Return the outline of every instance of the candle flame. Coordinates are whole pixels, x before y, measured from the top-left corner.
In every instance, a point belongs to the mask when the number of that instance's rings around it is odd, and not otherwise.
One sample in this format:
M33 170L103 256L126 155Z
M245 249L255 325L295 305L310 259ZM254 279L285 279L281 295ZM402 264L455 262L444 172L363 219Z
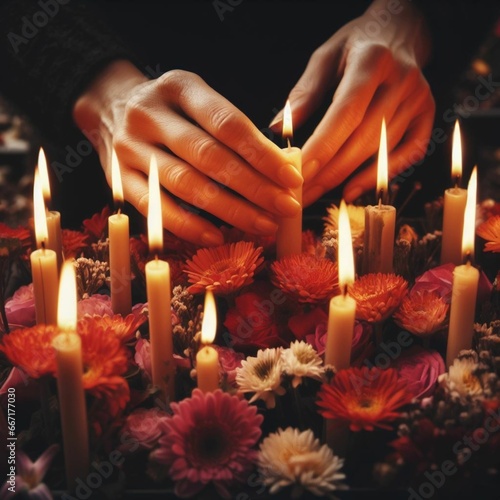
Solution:
M293 132L292 117L291 108L289 100L287 100L284 108L283 125L282 134L283 138L292 138L293 136Z
M388 160L387 139L387 135L385 118L383 118L382 122L380 139L380 143L378 157L377 180L377 193L386 192L388 188Z
M77 295L76 278L74 265L72 260L66 260L63 264L60 278L58 302L57 322L59 329L65 332L76 332L77 326Z
M462 150L461 139L460 128L458 120L456 120L454 128L453 136L452 151L452 177L455 179L459 179L462 174Z
M149 178L149 195L148 218L148 234L150 251L160 253L163 249L163 236L162 213L159 177L156 156L153 154L150 161Z
M37 167L34 174L33 198L34 212L34 226L37 246L39 249L48 238L48 231L46 214L46 210L41 183L40 174Z
M124 199L122 183L119 162L115 151L113 147L112 154L112 184L113 198L115 202L120 205L123 203Z
M41 186L45 203L50 203L51 199L51 192L47 164L46 157L43 148L40 148L38 156L38 163L37 165L40 177Z
M342 290L353 283L355 276L351 229L347 207L344 200L341 200L339 209L338 230L338 267L339 285Z
M212 343L215 338L217 326L217 317L215 300L212 291L207 290L205 295L204 308L204 313L202 322L201 333L201 342L205 344Z
M467 190L467 198L464 216L463 232L462 239L462 254L465 258L467 255L474 256L474 244L475 236L476 216L477 190L477 166L475 166L470 177Z

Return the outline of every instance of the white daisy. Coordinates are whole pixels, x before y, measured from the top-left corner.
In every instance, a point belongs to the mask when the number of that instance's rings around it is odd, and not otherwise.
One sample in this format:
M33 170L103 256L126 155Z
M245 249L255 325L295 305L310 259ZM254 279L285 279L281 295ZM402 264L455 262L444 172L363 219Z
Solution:
M332 450L326 445L322 445L310 429L302 432L289 426L286 430L281 429L265 438L261 444L258 459L258 465L263 483L270 488L269 493L273 494L288 486L293 486L291 496L296 499L306 490L317 496L322 496L334 490L347 488L340 482L345 478L345 474L339 472L345 461L334 455Z
M439 383L453 396L457 397L463 400L468 396L481 396L483 393L483 388L480 379L473 373L478 367L478 360L476 351L461 351L458 357L454 360L453 365L450 366L448 372L440 375L438 379Z
M290 348L282 351L281 356L284 372L289 375L293 376L292 385L295 389L302 381L302 377L310 377L318 380L322 380L324 375L324 369L322 360L313 347L309 344L303 341L295 341L290 344Z
M251 403L258 399L262 399L266 404L267 408L275 408L275 394L282 395L287 391L281 386L282 378L281 348L273 348L271 349L259 350L256 357L248 357L241 362L241 367L237 368L236 375L236 380L239 392L245 393L250 392L255 393L249 402Z

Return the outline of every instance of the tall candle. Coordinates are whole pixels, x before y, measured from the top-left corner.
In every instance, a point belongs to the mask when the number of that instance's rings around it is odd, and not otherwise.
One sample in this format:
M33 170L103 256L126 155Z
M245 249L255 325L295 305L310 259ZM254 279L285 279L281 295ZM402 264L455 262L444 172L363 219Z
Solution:
M330 299L328 320L327 339L325 354L325 364L331 364L338 370L349 368L350 362L352 339L354 328L356 305L355 300L348 295L348 286L354 282L354 260L353 256L351 231L348 213L344 200L342 200L339 209L338 236L338 265L339 283L342 293Z
M207 290L205 295L204 312L202 323L201 337L201 341L203 345L196 355L196 362L197 382L198 388L204 392L211 392L216 390L219 386L219 360L217 351L209 344L213 342L216 334L216 327L217 323L215 302L213 294L210 290Z
M40 147L38 158L38 167L46 208L47 229L48 233L47 238L46 247L56 252L58 266L59 270L63 261L62 231L61 228L61 214L57 211L49 210L51 199L51 192L46 158L43 149Z
M59 294L58 315L58 326L61 332L52 340L56 355L57 371L57 383L61 421L66 477L68 490L73 490L76 485L76 479L80 478L85 483L89 466L89 447L87 415L84 390L82 381L83 369L81 342L80 336L76 333L77 317L77 302L76 281L74 267L72 261L67 261L63 264Z
M457 265L462 264L462 238L465 207L467 200L467 190L459 187L462 171L462 154L460 132L459 124L457 119L454 127L452 151L452 176L455 186L446 190L445 189L443 211L442 244L441 251L441 264L450 263Z
M302 209L299 213L292 217L281 217L278 222L278 229L276 235L276 253L278 259L291 255L300 254L302 251ZM300 174L302 174L302 154L300 148L296 147L292 147L291 142L293 135L293 131L291 109L289 101L287 101L284 111L283 126L283 137L288 141L288 146L283 149L288 161L295 167ZM302 186L294 189L293 192L298 202L302 205Z
M450 315L446 361L448 367L452 365L460 350L471 348L475 315L475 310L480 272L471 264L474 254L474 246L477 188L477 169L474 168L468 186L462 240L462 251L467 263L455 267L453 274L452 295L450 310Z
M129 217L121 212L121 207L124 201L120 170L118 159L114 150L112 152L112 183L113 197L118 208L117 213L112 215L108 219L109 247L110 283L112 309L115 314L126 315L130 313L132 308L131 287L130 255L129 232Z
M172 331L171 320L171 289L170 270L168 262L158 259L158 253L163 249L163 233L161 199L157 163L154 154L151 159L149 177L148 233L150 252L156 255L154 259L147 263L145 267L146 283L149 317L149 330L151 349L151 360L153 385L157 386L165 398L168 394L170 401L174 400L175 390Z
M57 307L58 273L57 256L55 251L50 249L45 248L48 232L47 227L46 214L39 174L38 170L35 170L34 183L34 194L33 198L34 210L34 221L37 249L30 254L30 259L33 283L36 320L38 324L42 323L55 325L57 321Z
M363 273L393 273L393 256L395 233L396 211L393 206L383 204L383 195L388 191L388 164L387 139L385 119L382 122L380 145L378 158L377 181L377 191L379 198L379 202L377 206L369 206L365 207L365 221L364 242L363 265Z

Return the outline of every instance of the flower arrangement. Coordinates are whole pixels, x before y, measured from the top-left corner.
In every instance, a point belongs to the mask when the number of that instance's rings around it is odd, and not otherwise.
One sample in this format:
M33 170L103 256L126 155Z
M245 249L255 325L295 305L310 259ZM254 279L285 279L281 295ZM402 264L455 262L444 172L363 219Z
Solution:
M227 243L217 248L198 248L166 235L162 258L170 263L172 284L171 311L175 366L175 401L165 400L152 382L145 272L148 250L143 234L130 238L134 307L128 316L113 314L110 302L107 227L108 208L84 221L80 231L62 231L64 253L73 259L78 285L78 333L82 340L83 374L91 448L91 475L77 479L79 494L87 498L97 490L114 498L127 491L174 493L177 497L234 498L281 494L286 498L308 495L323 497L364 489L405 492L408 498L428 498L437 491L457 494L467 486L487 485L497 492L500 480L500 322L498 260L481 271L472 346L460 353L448 370L444 367L454 265L437 263L441 235L435 212L418 224L399 220L394 249L394 272L359 275L348 291L356 302L356 320L353 333L350 368L340 370L324 362L329 300L340 292L336 251L338 239L338 209L334 204L326 214L323 234L304 231L302 254L276 259L273 242L223 227ZM29 255L32 248L30 230L0 225L1 311L3 329L0 344L2 412L5 416L9 391L16 392L17 491L34 498L52 498L53 492L66 490L56 383L56 364L52 341L58 330L54 325L36 324ZM206 393L197 388L196 354L199 349L204 294L209 289L215 294L219 321L214 347L219 355L219 389ZM500 218L497 205L483 202L476 232L483 255L500 253ZM358 264L363 251L363 207L349 206L353 245ZM2 489L2 499L14 496L7 480ZM3 419L2 434L12 428Z

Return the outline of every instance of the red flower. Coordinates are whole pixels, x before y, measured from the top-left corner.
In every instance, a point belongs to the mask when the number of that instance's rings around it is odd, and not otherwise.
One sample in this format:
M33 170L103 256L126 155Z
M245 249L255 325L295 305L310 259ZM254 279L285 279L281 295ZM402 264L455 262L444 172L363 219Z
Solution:
M105 206L100 213L96 213L89 219L85 219L83 222L84 231L89 237L91 241L98 241L105 238L107 233L108 221L110 214L110 210L108 206Z
M137 330L148 318L143 314L135 314L131 313L124 317L118 314L111 316L106 315L102 316L85 316L80 319L81 328L85 330L89 328L97 328L101 329L103 335L115 335L123 344L133 339Z
M287 295L299 303L323 303L338 293L338 277L337 264L325 258L319 258L308 253L288 256L272 263L271 268L272 273L271 278L273 284L278 287Z
M194 294L204 292L208 290L213 290L215 294L229 294L253 282L253 275L264 260L261 256L262 248L255 248L253 244L248 242L238 242L210 248L203 248L197 251L191 260L186 261L187 267L185 271L188 275L191 285L187 291Z
M228 330L231 335L231 343L236 349L247 348L261 348L276 347L281 345L275 312L275 307L270 308L268 304L272 304L266 296L253 292L248 292L242 294L235 298L235 307L229 310L224 321L224 325Z
M31 247L31 235L29 230L24 227L12 228L4 223L0 222L0 238L11 239L18 239L22 247L26 249Z
M82 250L87 247L88 243L87 241L88 235L79 231L77 231L66 229L62 229L62 242L64 257L67 258L74 258L78 257Z
M359 368L351 368L339 371L335 376L330 384L323 384L319 393L319 399L317 403L320 408L319 412L326 418L347 422L352 431L372 430L376 427L391 430L389 423L399 418L398 409L412 401L414 395L406 390L407 381L398 377L398 372L394 369L381 370L365 367Z

